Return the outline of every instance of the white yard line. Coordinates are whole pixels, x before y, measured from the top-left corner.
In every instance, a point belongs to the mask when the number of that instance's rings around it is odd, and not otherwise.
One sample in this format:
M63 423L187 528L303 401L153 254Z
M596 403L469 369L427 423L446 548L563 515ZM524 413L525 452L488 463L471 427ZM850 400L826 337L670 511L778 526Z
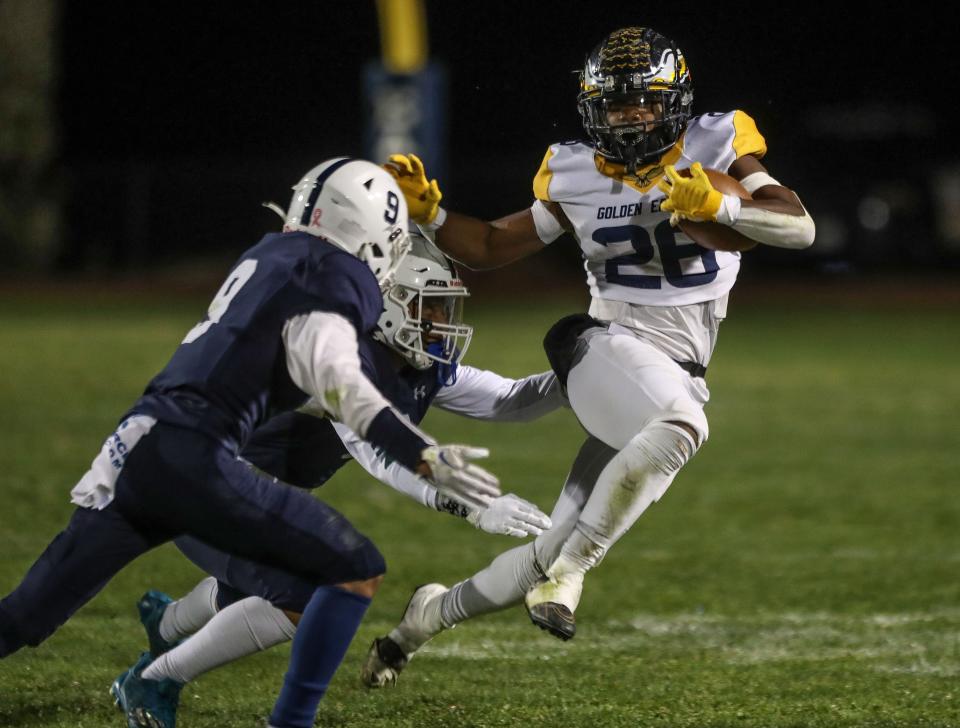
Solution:
M577 639L570 643L548 642L518 613L516 623L476 621L444 635L423 648L423 655L480 661L492 660L539 662L562 659L576 652L603 650L618 654L649 655L661 650L678 651L696 650L732 665L753 665L782 662L824 662L853 660L862 663L864 668L884 673L960 677L960 608L944 608L923 612L853 615L824 612L765 614L736 617L693 613L674 615L635 614L629 619L582 625Z

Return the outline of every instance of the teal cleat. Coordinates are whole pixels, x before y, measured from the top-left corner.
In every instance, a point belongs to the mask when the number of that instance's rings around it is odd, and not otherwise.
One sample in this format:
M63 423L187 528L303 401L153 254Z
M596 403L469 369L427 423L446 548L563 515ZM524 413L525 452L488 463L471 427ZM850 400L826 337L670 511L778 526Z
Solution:
M135 665L120 675L111 686L110 691L119 709L125 713L128 728L175 728L177 706L182 685L174 680L166 679L158 681L141 678L140 674L153 660L152 654L145 652L140 657Z
M159 656L180 644L181 640L170 642L163 639L160 633L160 623L165 610L174 600L165 593L155 590L151 590L144 594L137 603L137 608L148 639L149 649L154 658Z

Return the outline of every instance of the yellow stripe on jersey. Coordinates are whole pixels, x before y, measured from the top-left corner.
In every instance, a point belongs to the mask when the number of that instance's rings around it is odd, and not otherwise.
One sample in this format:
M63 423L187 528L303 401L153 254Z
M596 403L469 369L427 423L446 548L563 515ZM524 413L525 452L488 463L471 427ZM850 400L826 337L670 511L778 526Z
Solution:
M761 158L768 152L765 140L758 130L752 117L742 111L736 110L734 114L734 124L735 134L733 142L733 147L738 159L749 154Z
M533 189L535 198L544 201L552 201L549 195L549 185L553 177L553 173L549 168L548 164L550 159L555 155L554 151L551 146L547 151L533 182Z
M594 157L597 170L603 175L617 180L642 193L648 192L663 175L665 166L675 164L682 154L684 137L682 134L676 144L669 150L656 162L639 169L635 175L626 175L625 170L625 165L613 162L598 154Z

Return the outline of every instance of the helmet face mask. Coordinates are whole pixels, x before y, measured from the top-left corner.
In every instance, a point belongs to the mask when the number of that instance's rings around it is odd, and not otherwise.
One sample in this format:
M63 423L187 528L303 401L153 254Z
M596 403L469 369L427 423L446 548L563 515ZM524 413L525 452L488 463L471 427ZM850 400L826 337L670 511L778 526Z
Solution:
M411 251L404 257L384 295L384 311L379 320L375 337L397 352L416 369L427 369L437 362L445 367L450 374L466 352L472 337L473 327L463 323L463 301L469 294L451 263L431 244L419 235L413 235Z
M391 276L410 247L407 206L404 198L392 177L384 170L371 162L346 158L334 158L314 167L293 187L294 193L286 214L275 205L270 207L284 216L284 232L301 231L323 238L352 254L367 264L377 279L382 290L388 286Z
M602 156L626 164L628 172L633 173L641 166L654 161L676 144L690 116L693 94L689 71L682 54L674 43L651 29L632 27L613 31L588 56L582 73L578 107L584 128L596 149ZM613 108L640 104L645 110L644 119L618 124L611 123Z

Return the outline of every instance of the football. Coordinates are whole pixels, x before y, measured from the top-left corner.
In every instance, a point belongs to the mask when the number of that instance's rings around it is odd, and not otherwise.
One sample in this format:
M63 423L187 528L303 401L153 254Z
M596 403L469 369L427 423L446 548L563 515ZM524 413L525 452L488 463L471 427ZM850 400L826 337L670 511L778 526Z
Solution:
M757 242L746 237L729 226L714 222L696 222L688 220L681 220L678 227L697 244L707 249L722 251L746 251L756 246ZM720 171L708 168L704 168L712 186L721 193L738 196L743 199L752 199L750 193L734 178ZM690 177L689 169L677 170L681 176Z

